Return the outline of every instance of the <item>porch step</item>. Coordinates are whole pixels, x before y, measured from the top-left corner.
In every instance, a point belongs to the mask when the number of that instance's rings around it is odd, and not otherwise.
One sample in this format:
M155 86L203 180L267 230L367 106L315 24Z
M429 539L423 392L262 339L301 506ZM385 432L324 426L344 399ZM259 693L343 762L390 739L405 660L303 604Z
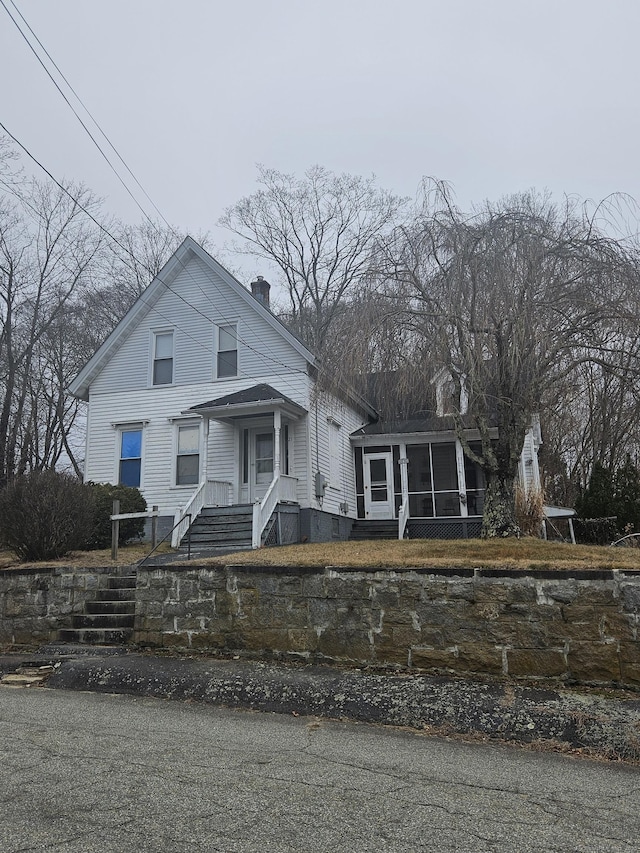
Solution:
M205 507L192 523L190 530L191 550L192 556L204 552L214 552L217 548L222 551L251 549L252 545L253 505L238 505L230 507ZM179 546L179 553L186 553L188 547L186 535Z
M84 603L84 613L72 616L71 628L61 629L58 633L58 640L71 643L92 645L125 644L130 641L133 633L135 614L136 575L110 576L107 581L108 589L96 590L93 599Z
M398 524L397 520L357 520L352 527L349 538L351 540L390 540L398 538Z

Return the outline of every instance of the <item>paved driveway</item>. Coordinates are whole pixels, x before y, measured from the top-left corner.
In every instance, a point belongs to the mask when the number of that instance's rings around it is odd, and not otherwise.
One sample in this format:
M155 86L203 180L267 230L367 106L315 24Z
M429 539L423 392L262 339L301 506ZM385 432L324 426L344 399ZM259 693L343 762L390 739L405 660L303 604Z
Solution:
M0 850L5 853L47 850L51 853L223 851L305 851L309 853L421 851L468 853L511 851L637 851L640 847L640 771L634 768L495 745L469 745L376 726L243 711L229 711L198 703L38 689L0 688Z

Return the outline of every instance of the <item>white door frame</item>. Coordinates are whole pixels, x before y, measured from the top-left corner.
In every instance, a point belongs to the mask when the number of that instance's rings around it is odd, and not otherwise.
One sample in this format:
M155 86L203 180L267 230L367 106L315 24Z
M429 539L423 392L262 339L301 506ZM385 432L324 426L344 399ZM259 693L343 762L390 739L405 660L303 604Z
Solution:
M372 520L393 519L395 515L394 482L393 469L393 456L391 452L378 452L369 454L363 453L363 469L365 518ZM384 479L372 479L371 472L371 461L384 461Z

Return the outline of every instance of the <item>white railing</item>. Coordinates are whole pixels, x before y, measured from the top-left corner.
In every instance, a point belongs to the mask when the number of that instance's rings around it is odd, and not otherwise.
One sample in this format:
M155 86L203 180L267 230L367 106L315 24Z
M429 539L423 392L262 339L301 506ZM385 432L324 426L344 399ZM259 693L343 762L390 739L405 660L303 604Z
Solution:
M228 481L207 480L206 487L205 501L204 506L229 506L233 503L231 497L232 483Z
M409 516L409 502L407 498L402 504L399 511L398 520L398 539L400 540L404 539L407 523Z
M262 534L279 501L279 477L275 476L262 500L253 504L252 548L256 549L260 547Z
M279 486L279 500L288 502L297 503L297 489L298 479L288 475L280 475Z
M184 507L178 507L176 510L174 520L176 526L173 531L171 541L171 547L177 548L188 529L191 520L197 516L205 504L206 488L206 481L202 481L198 486L188 502Z

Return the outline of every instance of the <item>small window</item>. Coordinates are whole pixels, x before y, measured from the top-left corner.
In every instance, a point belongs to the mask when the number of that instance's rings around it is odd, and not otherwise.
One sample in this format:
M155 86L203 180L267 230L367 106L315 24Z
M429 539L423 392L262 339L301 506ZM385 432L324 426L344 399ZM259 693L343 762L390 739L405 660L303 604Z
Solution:
M122 430L120 434L119 484L127 486L139 488L141 480L141 467L142 433L142 429L135 429L131 430Z
M154 334L154 345L153 376L152 381L154 386L157 385L172 384L173 380L173 332L164 332Z
M199 484L199 456L200 430L198 425L183 425L178 427L178 441L176 465L176 485Z
M218 326L217 378L234 377L238 375L237 329L237 324Z

